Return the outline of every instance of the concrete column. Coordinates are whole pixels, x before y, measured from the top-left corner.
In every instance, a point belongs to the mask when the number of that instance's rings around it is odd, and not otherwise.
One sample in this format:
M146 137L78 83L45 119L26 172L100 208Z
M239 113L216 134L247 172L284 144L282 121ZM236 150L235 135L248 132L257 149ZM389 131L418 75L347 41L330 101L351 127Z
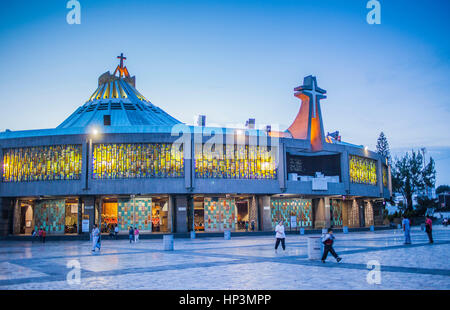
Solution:
M326 214L325 205L325 200L324 198L320 198L318 199L313 199L314 212L315 216L314 221L314 227L317 228L325 228L326 226L326 217L325 212Z
M174 200L172 195L169 195L168 202L168 231L173 233L174 231Z
M357 203L356 199L353 199L352 202L350 211L349 215L350 219L350 227L359 227L360 225L360 219L358 201Z
M84 215L90 216L89 217L89 232L92 231L93 226L95 223L95 201L94 197L85 197L84 199L83 197L84 207Z
M378 159L377 162L377 184L379 191L378 197L382 197L383 193L383 178L382 167L383 167L382 163L380 159Z
M88 152L89 144L88 144L85 139L82 144L82 172L81 177L83 181L84 185L84 189L87 190L88 182L86 175L87 174L88 160Z
M14 203L13 222L13 234L20 234L20 222L21 214L20 205L18 199L16 199Z
M350 184L349 165L349 156L348 151L343 151L340 158L341 168L341 181L344 185L344 187L346 194L350 194Z
M273 230L272 226L271 209L270 196L260 196L259 199L258 207L259 211L259 218L260 230L263 231L271 231Z
M259 227L258 226L258 201L256 198L256 196L252 196L252 197L249 201L249 231L251 231L251 224L253 220L255 224L255 231L258 231Z
M325 210L324 214L325 228L331 227L331 213L330 198L326 197L324 199L324 206Z
M280 142L278 149L278 179L280 188L283 192L286 188L286 176L285 153L286 155L285 148L285 144Z
M367 206L365 206L365 226L368 227L372 225L374 225L374 214L373 205L371 200L370 199L367 203Z
M349 210L351 207L351 201L345 201L344 199L343 204L342 212L343 222L343 226L345 226L349 227Z
M185 141L184 147L183 150L184 155L184 159L185 189L189 189L193 188L193 184L192 180L193 180L194 162L193 158L194 158L194 143L193 139L189 139L189 141Z

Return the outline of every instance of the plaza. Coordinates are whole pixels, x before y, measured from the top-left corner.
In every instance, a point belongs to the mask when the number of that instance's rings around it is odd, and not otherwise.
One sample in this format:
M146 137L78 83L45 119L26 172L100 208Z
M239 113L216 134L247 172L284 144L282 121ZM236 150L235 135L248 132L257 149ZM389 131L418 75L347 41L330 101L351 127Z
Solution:
M430 245L425 233L418 227L412 228L412 245L403 245L403 233L397 229L343 233L336 233L335 250L344 259L338 264L330 255L325 265L321 261L309 260L307 253L307 239L315 234L300 235L288 234L286 240L286 251L274 251L274 235L233 237L229 240L218 238L174 239L174 251L164 251L162 239L147 239L131 244L126 240L111 240L104 238L100 252L92 253L90 241L52 241L42 242L0 240L0 290L70 290L87 289L97 290L114 289L137 290L145 289L152 290L196 289L205 290L217 289L278 290L341 289L396 290L415 289L436 290L450 289L450 271L448 256L450 252L450 229L436 224L433 232L435 243ZM371 261L378 261L381 267L380 284L371 284L367 280L370 270L367 265ZM80 267L80 283L68 283L67 276L72 269L67 267L69 262L76 261Z

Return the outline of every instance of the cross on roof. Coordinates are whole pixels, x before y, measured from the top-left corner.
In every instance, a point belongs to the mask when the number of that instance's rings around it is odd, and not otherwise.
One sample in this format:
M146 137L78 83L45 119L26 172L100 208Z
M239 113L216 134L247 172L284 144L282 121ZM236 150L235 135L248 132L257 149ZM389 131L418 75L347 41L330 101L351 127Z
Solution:
M116 68L113 75L115 75L118 71L119 73L119 78L122 78L122 76L126 77L130 77L129 73L126 67L123 66L123 61L128 58L123 56L123 53L121 53L121 55L116 57L119 59L120 59L120 63Z
M318 87L316 78L312 76L309 76L304 78L304 85L296 88L294 90L304 94L309 95L312 100L312 118L316 118L316 103L318 103L320 99L324 99L326 98L325 93L326 95L326 91Z
M122 52L121 55L116 57L119 59L120 59L120 68L123 68L123 60L128 59L122 55L124 54Z

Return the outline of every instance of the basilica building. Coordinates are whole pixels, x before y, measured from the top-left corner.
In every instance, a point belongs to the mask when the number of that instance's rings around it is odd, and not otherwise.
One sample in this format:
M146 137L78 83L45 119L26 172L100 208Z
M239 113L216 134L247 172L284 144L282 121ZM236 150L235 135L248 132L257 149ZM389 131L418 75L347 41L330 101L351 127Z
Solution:
M391 177L386 158L362 146L342 142L338 133L325 133L320 104L326 97L326 91L318 87L316 76L305 76L302 85L293 90L300 107L297 115L285 116L293 122L286 131L276 130L274 125L257 129L253 118L240 128L208 127L202 115L194 126L185 124L151 102L136 89L136 77L130 75L121 54L118 66L112 74L108 71L98 77L98 84L92 95L57 127L52 129L0 132L0 235L29 235L32 230L43 228L50 234L81 234L89 232L96 223L105 234L116 226L125 233L129 226L138 227L142 234L197 232L201 233L230 231L271 231L279 220L283 219L287 230L293 230L332 227L363 227L383 225L382 205L391 195Z

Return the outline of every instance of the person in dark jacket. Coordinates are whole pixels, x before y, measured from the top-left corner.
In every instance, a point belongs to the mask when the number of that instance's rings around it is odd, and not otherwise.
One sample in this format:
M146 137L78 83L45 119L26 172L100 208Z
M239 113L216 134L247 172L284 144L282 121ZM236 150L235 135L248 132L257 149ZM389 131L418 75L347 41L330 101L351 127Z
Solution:
M428 216L427 215L425 224L426 226L426 232L428 236L429 240L429 243L434 243L432 235L432 221L430 217Z
M130 226L129 229L129 238L131 244L134 240L134 230L132 226Z
M332 228L328 228L327 232L328 233L323 236L322 237L322 242L324 245L324 250L322 258L322 261L324 264L328 254L329 251L337 261L338 263L342 260L334 250L333 245L335 238L333 234Z

